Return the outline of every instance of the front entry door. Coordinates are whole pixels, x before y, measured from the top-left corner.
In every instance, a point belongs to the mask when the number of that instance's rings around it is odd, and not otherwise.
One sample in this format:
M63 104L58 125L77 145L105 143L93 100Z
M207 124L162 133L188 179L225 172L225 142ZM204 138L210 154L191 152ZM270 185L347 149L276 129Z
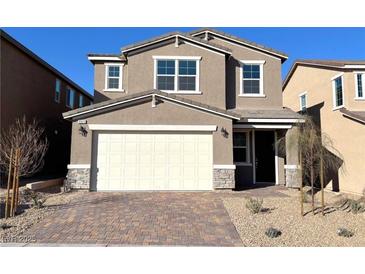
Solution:
M256 157L255 161L256 179L256 183L275 183L275 138L274 131L255 131L255 151Z

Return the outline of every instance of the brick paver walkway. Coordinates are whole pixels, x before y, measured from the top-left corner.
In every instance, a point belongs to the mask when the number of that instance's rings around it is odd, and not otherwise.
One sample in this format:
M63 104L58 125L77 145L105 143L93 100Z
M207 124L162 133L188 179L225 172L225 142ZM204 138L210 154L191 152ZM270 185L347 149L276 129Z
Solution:
M168 245L211 246L237 246L243 244L218 195L212 192L158 192L150 193L146 192L124 193L86 193L82 200L75 201L61 208L54 214L32 227L26 234L34 238L37 243L76 244L130 245Z

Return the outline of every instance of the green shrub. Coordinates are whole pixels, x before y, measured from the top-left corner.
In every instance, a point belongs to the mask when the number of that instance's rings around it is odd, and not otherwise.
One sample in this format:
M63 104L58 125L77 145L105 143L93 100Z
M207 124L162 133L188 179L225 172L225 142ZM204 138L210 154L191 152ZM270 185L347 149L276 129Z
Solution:
M255 198L249 198L247 202L246 203L246 207L252 214L256 214L260 212L261 212L263 204L263 199Z
M345 228L338 228L337 231L337 235L339 236L348 238L353 236L355 234L352 231L348 230Z
M281 231L272 227L268 228L265 232L266 236L268 236L270 238L275 238L279 237L282 233Z

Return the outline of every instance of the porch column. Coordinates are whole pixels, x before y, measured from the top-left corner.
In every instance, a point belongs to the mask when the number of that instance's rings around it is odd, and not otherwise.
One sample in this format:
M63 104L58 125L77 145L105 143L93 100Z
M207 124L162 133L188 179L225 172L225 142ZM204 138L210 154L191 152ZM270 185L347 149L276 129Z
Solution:
M299 157L298 150L299 152L298 141L298 136L299 132L297 126L293 126L292 128L287 130L285 138L286 140L286 165L284 166L285 170L285 186L293 188L299 188L302 180L301 172L299 164Z

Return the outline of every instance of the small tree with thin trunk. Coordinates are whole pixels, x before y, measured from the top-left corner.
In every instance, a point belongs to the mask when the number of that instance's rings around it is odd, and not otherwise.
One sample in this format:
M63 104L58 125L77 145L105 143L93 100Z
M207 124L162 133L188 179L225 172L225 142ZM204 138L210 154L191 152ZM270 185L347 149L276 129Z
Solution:
M15 123L10 126L8 130L0 135L0 171L7 174L9 170L11 155L11 150L19 149L19 164L18 171L19 177L30 176L41 170L44 164L44 157L48 148L48 141L45 135L45 129L39 125L39 122L35 119L28 123L24 115L21 119L16 119Z
M322 213L324 213L324 177L334 170L342 169L344 165L343 158L338 150L334 147L332 139L325 133L320 130L311 117L307 116L306 115L304 123L297 123L298 130L290 138L286 139L284 137L278 140L278 146L281 151L285 152L286 146L290 149L298 145L298 152L300 160L300 164L302 173L302 181L301 190L303 189L303 185L310 185L311 191L312 208L313 214L315 209L314 204L314 199L316 182L320 181L320 188L322 192ZM303 209L303 192L301 194L302 207Z

